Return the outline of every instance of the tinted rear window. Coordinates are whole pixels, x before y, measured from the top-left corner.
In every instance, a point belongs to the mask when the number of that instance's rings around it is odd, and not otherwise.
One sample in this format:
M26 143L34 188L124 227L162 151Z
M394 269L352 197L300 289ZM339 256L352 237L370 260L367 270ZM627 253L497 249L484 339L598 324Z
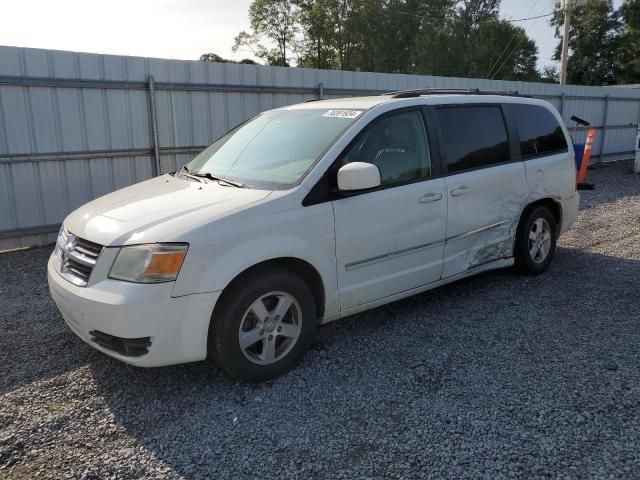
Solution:
M545 108L534 105L510 105L515 119L519 135L521 155L525 158L533 156L564 152L568 149L567 143L561 127L553 114Z
M441 150L448 166L448 172L452 173L491 165L507 161L510 157L506 126L499 106L465 106L463 107L444 107L436 109L442 140Z

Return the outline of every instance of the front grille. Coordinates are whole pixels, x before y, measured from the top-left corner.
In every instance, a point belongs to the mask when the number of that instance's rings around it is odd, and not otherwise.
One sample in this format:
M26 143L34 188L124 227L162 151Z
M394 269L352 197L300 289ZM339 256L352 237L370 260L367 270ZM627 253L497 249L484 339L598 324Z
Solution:
M97 330L90 331L91 340L103 348L111 350L123 356L137 357L148 353L148 348L151 344L150 337L132 338L123 338L114 336Z
M96 264L103 247L98 244L76 236L64 229L62 229L58 237L55 252L60 262L60 271L63 277L76 285L83 287L87 285L91 274Z

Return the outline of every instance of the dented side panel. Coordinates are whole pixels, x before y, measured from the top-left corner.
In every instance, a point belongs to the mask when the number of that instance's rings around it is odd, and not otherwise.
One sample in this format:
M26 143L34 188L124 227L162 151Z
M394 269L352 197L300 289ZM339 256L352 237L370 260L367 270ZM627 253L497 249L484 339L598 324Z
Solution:
M511 257L517 222L527 197L527 189L524 164L519 161L479 170L467 172L447 177L448 205L447 231L444 258L443 279L498 259ZM463 194L451 195L463 187L468 187Z
M547 104L540 105L549 110L561 127L568 146L567 151L560 153L531 158L524 160L527 189L527 204L543 199L551 199L557 202L561 207L561 232L566 231L576 219L579 202L579 196L576 190L576 169L571 137L559 113Z
M526 178L528 193L527 199L529 204L541 199L550 198L558 202L567 199L575 194L575 164L571 155L565 152L555 155L551 155L537 158L529 159L524 162L525 166Z

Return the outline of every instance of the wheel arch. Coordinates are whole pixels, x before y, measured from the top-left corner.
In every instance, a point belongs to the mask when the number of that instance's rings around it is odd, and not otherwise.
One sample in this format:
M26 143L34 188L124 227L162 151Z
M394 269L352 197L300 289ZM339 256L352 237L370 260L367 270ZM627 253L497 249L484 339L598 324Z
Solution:
M558 233L560 232L562 224L562 206L559 200L551 197L546 197L532 201L525 206L522 211L519 218L518 225L522 220L530 211L539 206L545 206L550 210L554 217L556 221L556 225Z
M562 207L560 201L551 197L544 197L531 201L525 205L521 212L517 222L513 226L511 241L511 251L514 252L517 240L517 234L520 224L530 211L539 206L545 206L550 210L556 221L556 226L558 234L560 234L562 223Z
M307 261L296 257L279 257L260 262L248 267L236 275L224 288L221 296L214 308L213 314L215 318L216 311L221 304L225 294L232 290L234 286L242 282L247 275L252 274L257 271L275 268L284 269L298 276L311 289L316 305L318 321L322 319L325 312L326 298L325 287L321 276L317 269Z

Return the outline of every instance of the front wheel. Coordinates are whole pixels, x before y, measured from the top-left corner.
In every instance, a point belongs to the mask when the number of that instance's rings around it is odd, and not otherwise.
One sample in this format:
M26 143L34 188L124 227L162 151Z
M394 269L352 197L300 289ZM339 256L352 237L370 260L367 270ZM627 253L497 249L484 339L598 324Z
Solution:
M317 325L315 301L311 290L303 280L288 271L277 269L270 269L250 273L231 286L224 294L211 322L208 342L209 352L215 363L229 374L243 381L260 382L274 378L291 369L298 363L314 337Z
M554 216L546 206L537 206L524 215L518 226L514 251L516 269L522 273L533 275L540 274L548 268L556 248L557 234L557 225Z

